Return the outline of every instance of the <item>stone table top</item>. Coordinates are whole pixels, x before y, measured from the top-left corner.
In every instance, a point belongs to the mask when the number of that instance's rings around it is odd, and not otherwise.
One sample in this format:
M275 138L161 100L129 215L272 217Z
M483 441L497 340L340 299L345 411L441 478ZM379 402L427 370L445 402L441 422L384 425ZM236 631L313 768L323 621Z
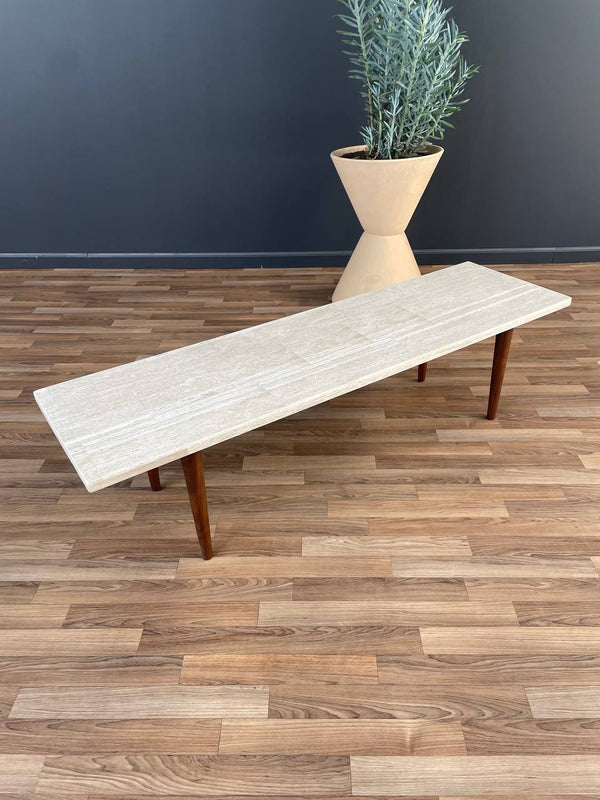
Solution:
M389 287L151 357L37 390L34 397L86 488L92 492L285 417L564 308L572 303L570 297L468 262Z

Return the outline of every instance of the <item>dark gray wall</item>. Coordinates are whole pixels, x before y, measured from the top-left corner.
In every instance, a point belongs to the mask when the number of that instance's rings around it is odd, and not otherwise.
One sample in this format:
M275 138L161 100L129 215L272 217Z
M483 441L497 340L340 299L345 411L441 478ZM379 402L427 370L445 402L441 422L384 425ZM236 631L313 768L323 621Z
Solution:
M331 148L354 143L362 120L357 82L346 80L346 65L332 16L339 8L335 0L0 0L0 253L245 253L318 251L322 255L288 259L287 263L325 263L324 252L351 250L360 230L327 156ZM454 0L454 17L472 36L467 55L483 68L468 90L472 101L455 120L457 128L446 138L447 151L410 229L412 244L421 249L459 250L489 248L590 248L599 244L600 134L600 0Z

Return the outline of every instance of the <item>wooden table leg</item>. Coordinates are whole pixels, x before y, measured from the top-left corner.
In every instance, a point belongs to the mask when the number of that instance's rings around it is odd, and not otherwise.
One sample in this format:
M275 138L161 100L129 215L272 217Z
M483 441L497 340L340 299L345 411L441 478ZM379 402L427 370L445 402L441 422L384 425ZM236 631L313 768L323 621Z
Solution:
M203 556L207 560L213 556L204 474L202 454L198 452L181 458L188 494L197 533Z
M493 420L496 418L506 366L508 359L513 330L509 330L496 336L489 396L487 415L488 420Z
M152 491L161 491L162 487L160 480L159 468L154 468L147 472L150 484Z
M418 366L418 382L420 383L425 382L428 364L426 363L425 363Z

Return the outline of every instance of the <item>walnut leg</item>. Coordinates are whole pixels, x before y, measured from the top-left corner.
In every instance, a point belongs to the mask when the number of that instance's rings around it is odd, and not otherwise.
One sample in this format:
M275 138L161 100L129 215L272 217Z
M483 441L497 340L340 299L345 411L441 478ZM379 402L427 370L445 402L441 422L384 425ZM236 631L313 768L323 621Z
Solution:
M496 335L491 379L487 415L488 420L493 420L496 418L506 366L508 359L513 330L510 330Z
M149 470L147 473L152 491L156 492L161 490L162 486L160 481L160 477L159 468Z
M425 382L428 364L426 363L422 364L418 366L418 382L420 383Z
M202 453L198 452L181 458L190 504L203 557L208 560L213 556L207 501L204 476Z

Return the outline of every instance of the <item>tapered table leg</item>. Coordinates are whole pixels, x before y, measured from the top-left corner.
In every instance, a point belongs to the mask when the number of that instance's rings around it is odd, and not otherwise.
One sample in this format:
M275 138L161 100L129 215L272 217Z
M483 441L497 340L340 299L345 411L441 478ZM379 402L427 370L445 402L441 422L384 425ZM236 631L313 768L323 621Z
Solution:
M203 556L207 560L213 556L211 536L204 476L202 453L198 452L181 458L188 494L197 533Z
M160 480L159 468L155 468L148 471L148 476L150 484L152 491L161 491L162 487Z
M418 366L418 382L420 383L425 382L427 371L428 364L426 363L425 363Z
M510 330L496 335L489 397L487 413L487 417L490 421L496 418L503 382L506 367L508 359L513 330Z

